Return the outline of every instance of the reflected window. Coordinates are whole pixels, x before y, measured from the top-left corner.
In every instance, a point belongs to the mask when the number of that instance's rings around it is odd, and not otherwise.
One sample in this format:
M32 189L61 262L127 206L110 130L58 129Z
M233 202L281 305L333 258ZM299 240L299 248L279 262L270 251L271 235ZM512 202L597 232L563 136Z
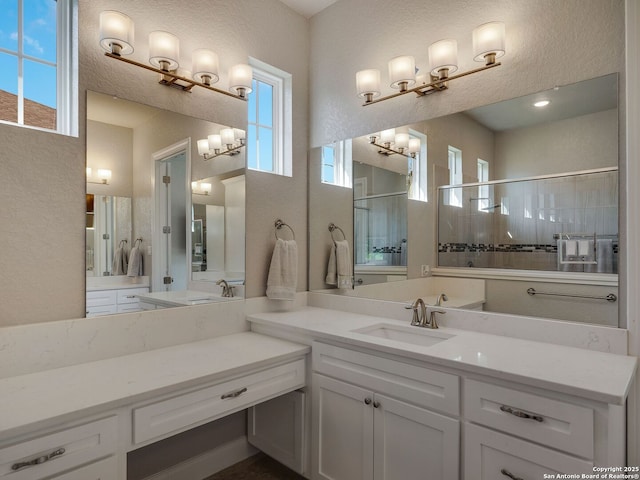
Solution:
M489 207L489 185L480 185L478 188L478 197L477 207L479 211L487 212ZM477 168L478 182L489 182L489 166L488 162L481 159L477 159Z
M462 151L452 146L448 146L449 185L458 185L463 183L462 170ZM452 188L448 190L449 194L448 203L451 206L462 207L462 188Z
M349 140L339 141L322 147L322 172L321 177L323 183L350 188L352 187L352 143L350 138Z
M77 122L76 101L77 81L73 73L75 43L72 39L74 11L77 0L5 0L3 4L3 14L0 20L0 68L4 74L0 78L0 120L20 125L46 129L69 135L77 135Z
M282 175L291 176L291 108L290 104L291 94L291 75L257 60L250 59L250 63L253 69L252 91L248 96L247 167L254 170Z
M427 189L427 136L411 129L409 131L410 138L416 138L420 140L420 149L413 158L409 157L407 183L408 181L408 198L414 200L428 202Z

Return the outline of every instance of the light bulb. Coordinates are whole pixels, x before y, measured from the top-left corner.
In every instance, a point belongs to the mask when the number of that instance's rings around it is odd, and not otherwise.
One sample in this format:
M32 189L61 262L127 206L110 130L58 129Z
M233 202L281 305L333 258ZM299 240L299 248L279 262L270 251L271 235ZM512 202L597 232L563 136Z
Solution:
M155 31L150 33L149 38L149 62L157 68L167 71L176 70L179 65L179 39L174 35L170 33L162 31Z
M134 25L132 20L126 15L117 11L108 10L101 12L99 23L100 40L99 41L102 48L117 56L131 54L134 50L133 46L134 40Z
M389 69L390 87L403 91L415 84L415 60L413 56L398 56L389 61L388 67Z
M480 62L484 61L488 65L495 63L495 60L505 54L505 24L502 22L491 22L478 26L473 32L473 44L474 60Z
M356 79L357 93L360 98L365 98L367 103L371 102L373 98L379 97L381 93L380 88L380 71L376 69L369 69L367 70L363 70L356 73Z

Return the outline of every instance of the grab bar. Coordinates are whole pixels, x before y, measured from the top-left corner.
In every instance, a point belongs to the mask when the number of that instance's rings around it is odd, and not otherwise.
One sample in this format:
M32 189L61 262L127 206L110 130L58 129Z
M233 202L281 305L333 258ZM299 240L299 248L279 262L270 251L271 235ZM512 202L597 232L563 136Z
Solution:
M617 302L617 297L615 294L611 293L605 296L582 295L570 294L564 294L544 292L538 292L533 288L528 288L527 292L530 296L539 295L558 296L565 297L580 298L584 298L600 300L605 300L609 302Z

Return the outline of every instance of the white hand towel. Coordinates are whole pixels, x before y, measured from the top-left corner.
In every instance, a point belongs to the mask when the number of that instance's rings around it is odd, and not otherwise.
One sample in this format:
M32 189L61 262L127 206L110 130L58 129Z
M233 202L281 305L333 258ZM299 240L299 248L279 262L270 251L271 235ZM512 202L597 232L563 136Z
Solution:
M565 243L566 255L569 256L575 256L577 253L577 241L573 240L566 240Z
M266 294L269 299L286 300L293 301L295 298L297 283L297 266L298 260L297 245L295 240L287 240L277 239L273 252L268 277Z
M142 276L144 271L143 268L143 260L142 253L139 247L135 247L131 249L130 254L129 262L127 272L127 276L131 277Z
M594 243L588 240L579 240L578 243L578 254L581 256L587 256L591 254L592 253L592 249L590 247L590 243L591 245Z
M353 276L350 249L348 241L344 240L340 240L335 242L331 248L330 255L325 282L330 285L335 285L339 288L353 288L352 277Z
M121 247L120 247L115 250L112 266L112 275L126 275L128 272L128 251Z

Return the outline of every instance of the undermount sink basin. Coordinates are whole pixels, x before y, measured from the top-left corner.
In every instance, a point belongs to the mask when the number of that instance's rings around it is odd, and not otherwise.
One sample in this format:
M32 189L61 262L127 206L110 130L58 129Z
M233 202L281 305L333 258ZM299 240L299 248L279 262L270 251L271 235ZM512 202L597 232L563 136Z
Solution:
M425 328L414 326L405 326L382 323L354 330L352 332L411 344L423 346L430 346L441 342L453 337L454 335L440 332L436 330L430 330Z

